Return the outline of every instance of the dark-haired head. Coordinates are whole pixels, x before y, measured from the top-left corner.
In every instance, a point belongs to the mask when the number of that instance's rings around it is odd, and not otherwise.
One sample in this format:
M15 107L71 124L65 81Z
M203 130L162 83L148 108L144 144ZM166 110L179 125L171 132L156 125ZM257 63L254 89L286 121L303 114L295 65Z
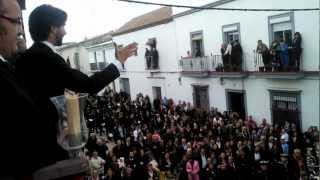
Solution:
M46 41L50 40L51 38L52 43L56 45L61 45L63 36L65 35L64 28L67 18L67 13L62 10L54 7L50 5L41 5L33 10L29 18L29 30L32 38L35 42Z

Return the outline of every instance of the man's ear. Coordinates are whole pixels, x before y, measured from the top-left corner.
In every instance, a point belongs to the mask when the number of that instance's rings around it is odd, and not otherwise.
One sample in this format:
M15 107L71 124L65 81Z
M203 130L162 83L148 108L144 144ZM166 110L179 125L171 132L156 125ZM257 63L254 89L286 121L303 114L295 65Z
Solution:
M58 28L57 27L51 26L50 29L50 33L54 33L55 34L57 32Z

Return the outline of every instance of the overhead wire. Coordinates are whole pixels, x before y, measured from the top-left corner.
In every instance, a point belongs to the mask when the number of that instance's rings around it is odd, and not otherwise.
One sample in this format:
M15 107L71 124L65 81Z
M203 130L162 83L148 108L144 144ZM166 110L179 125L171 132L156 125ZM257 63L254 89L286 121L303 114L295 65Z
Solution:
M182 8L196 9L203 10L209 10L228 11L319 11L320 9L320 8L298 8L300 9L295 8L291 8L285 9L286 8L274 9L266 9L248 8L227 8L203 6L193 6L185 5L173 4L159 3L142 1L132 0L117 0L119 1L131 3L141 4L150 5L155 5L171 7Z

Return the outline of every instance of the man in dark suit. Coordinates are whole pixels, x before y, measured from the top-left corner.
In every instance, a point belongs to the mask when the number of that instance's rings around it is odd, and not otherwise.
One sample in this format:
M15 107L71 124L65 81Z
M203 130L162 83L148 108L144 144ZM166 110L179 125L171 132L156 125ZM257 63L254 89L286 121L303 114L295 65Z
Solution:
M40 121L38 108L18 80L10 61L17 52L17 47L18 35L22 33L21 10L16 0L0 0L0 81L1 86L0 91L0 117L1 121L0 130L0 162L1 168L0 175L0 179L13 179L13 176L19 176L30 175L33 171L39 167L40 162L35 163L39 149L35 148L35 144L41 143L37 129L33 129L34 124L36 124Z
M44 153L38 156L46 161L46 165L52 164L60 160L68 158L67 153L58 145L56 140L57 132L58 114L56 108L49 98L56 96L62 95L66 88L76 92L93 93L97 93L107 85L119 76L119 71L115 65L111 64L102 71L97 73L90 77L80 71L70 68L63 58L55 51L54 46L58 46L62 44L63 37L66 33L64 29L65 23L68 15L63 11L49 5L42 5L33 10L29 18L29 30L34 43L16 62L16 72L23 82L28 92L39 108L43 118L41 123L36 124L33 130L41 129L41 135L45 141L38 145ZM125 47L116 51L117 58L122 64L129 57L135 53L137 49L137 44L133 43Z

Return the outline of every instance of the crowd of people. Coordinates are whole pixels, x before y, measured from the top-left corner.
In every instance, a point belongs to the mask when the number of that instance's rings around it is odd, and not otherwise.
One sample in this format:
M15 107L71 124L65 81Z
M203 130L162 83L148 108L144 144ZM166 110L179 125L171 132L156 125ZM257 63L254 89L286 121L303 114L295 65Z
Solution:
M265 118L260 124L256 123L252 116L246 117L240 117L236 112L219 112L215 107L208 111L194 108L188 103L180 101L176 103L171 99L155 99L152 103L149 97L138 94L136 99L132 100L124 93L116 93L108 89L103 96L90 96L86 112L87 123L92 133L86 146L86 154L91 163L90 179L170 179L193 180L211 180L215 179L234 180L263 179L284 180L309 179L311 175L316 175L316 170L318 166L319 148L319 130L315 127L310 127L306 132L302 133L297 125L286 122L282 124L269 124Z

